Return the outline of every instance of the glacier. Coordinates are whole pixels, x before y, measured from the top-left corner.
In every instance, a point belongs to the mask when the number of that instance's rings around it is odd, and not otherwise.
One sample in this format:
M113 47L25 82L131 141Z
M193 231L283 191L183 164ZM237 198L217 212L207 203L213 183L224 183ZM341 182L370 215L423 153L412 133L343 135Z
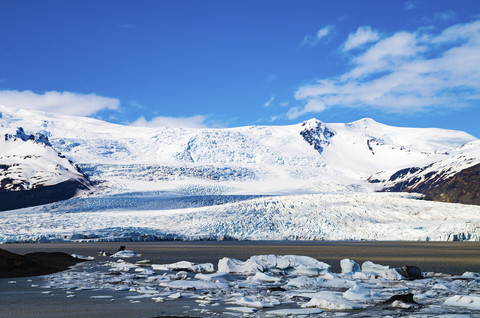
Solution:
M20 162L25 168L19 172L24 184L29 185L36 179L46 184L57 183L81 172L88 176L88 187L73 199L32 207L0 212L0 243L19 242L190 240L480 240L480 206L425 201L422 195L411 193L376 193L389 183L389 173L411 167L438 167L448 172L451 166L458 170L478 163L479 140L465 132L433 128L405 128L388 126L367 118L350 123L324 123L316 119L290 126L253 126L215 129L130 127L88 118L75 117L0 106L0 134L13 134L21 127L26 135L45 136L51 147L40 147L38 143L23 140L20 153L9 143L0 143L0 165L7 160ZM59 175L55 169L61 162L65 167ZM50 165L42 164L42 169L34 168L48 158ZM367 181L377 177L377 184Z
M121 241L188 240L424 240L450 241L467 240L478 241L480 237L480 207L467 205L425 201L413 194L384 193L352 193L348 194L320 194L273 196L262 196L257 198L220 196L181 196L164 200L169 202L164 206L162 200L157 197L150 201L134 196L129 200L121 196L118 200L108 197L103 201L97 198L83 198L64 201L42 206L4 212L0 221L0 243L10 242Z

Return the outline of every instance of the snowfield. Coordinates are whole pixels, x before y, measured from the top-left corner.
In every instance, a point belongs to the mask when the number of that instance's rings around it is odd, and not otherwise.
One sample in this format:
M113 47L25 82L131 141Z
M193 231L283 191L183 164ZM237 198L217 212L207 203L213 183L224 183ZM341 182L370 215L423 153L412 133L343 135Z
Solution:
M236 239L241 240L451 240L480 240L480 207L420 200L418 195L391 193L350 193L252 197L244 196L208 196L162 197L157 195L150 198L141 195L99 198L75 199L47 205L2 213L0 220L0 242L120 241L125 240L143 241L160 240Z

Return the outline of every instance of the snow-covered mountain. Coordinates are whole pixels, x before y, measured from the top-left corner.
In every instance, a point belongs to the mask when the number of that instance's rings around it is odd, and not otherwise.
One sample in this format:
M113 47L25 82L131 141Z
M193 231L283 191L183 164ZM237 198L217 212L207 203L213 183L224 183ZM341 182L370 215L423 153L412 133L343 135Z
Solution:
M464 203L471 204L480 204L480 141L473 141L451 151L448 157L425 166L414 166L402 169L398 171L383 171L372 176L368 181L382 183L384 187L384 191L395 192L413 192L425 194L427 199L439 201Z
M315 119L288 126L253 126L221 129L151 128L116 125L99 120L0 107L0 133L9 135L0 144L0 167L22 165L26 167L16 174L0 175L1 183L17 184L26 189L35 188L36 182L46 185L61 184L67 180L76 180L88 188L88 179L82 179L84 173L96 186L89 193L67 201L2 213L4 218L0 220L0 242L45 241L191 239L330 239L480 240L480 207L424 201L417 195L374 192L384 189L405 190L397 182L408 182L412 176L425 180L435 174L454 177L478 164L480 141L465 132L431 128L404 128L387 126L368 118L350 123L325 123ZM15 137L19 130L25 137Z
M40 133L48 137L53 148L80 166L91 179L102 183L103 189L112 192L155 190L205 189L206 193L265 194L340 192L373 187L364 181L373 174L387 170L391 171L413 166L424 166L450 157L449 151L477 139L463 132L440 129L399 128L380 124L371 119L364 119L348 124L327 124L315 119L291 126L256 126L222 129L151 128L117 125L89 118L82 118L23 110L12 110L5 107L0 107L2 129L13 130L21 126L29 133Z
M80 190L87 190L90 185L88 180L73 163L56 152L52 147L47 137L41 134L27 134L20 126L12 135L7 128L1 127L2 138L0 140L0 211L33 205L49 203L73 197Z

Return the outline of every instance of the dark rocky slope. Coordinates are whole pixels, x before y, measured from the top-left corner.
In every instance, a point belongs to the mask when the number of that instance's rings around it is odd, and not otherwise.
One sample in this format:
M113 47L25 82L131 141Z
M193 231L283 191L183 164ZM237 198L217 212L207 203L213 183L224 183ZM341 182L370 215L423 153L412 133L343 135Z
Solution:
M426 195L426 199L430 200L446 202L469 204L480 205L480 164L475 165L475 166L462 170L451 178L447 180L439 182L433 186L425 189L422 193Z
M396 179L403 179L381 190L388 192L411 192L424 194L427 200L456 203L480 205L480 164L478 164L462 170L449 178L444 178L445 172L431 173L427 173L422 177L414 176L405 179L404 177L409 174L415 174L425 168L409 168L400 170L390 177L389 181L394 183ZM370 182L378 182L380 180L370 179Z
M2 249L0 249L0 278L7 278L22 277L35 276L49 274L69 269L71 266L84 261L73 257L69 254L58 252L49 253L45 252L39 252L22 255L15 254Z
M27 207L46 204L68 199L73 197L81 190L88 190L88 187L83 183L77 180L68 180L58 184L47 186L42 186L28 190L11 191L0 188L0 211L4 211L9 210Z

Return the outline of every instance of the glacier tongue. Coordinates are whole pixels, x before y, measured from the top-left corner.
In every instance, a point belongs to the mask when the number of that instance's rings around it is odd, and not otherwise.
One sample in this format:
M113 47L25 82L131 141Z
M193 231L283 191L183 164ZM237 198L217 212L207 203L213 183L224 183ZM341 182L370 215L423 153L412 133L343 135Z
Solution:
M352 193L348 194L330 194L267 196L253 198L221 196L155 197L148 201L141 195L128 199L123 196L115 198L109 195L104 203L90 198L69 200L39 207L1 213L0 223L0 242L114 241L191 240L207 239L214 240L426 240L480 240L480 207L418 200L413 195L390 193Z

